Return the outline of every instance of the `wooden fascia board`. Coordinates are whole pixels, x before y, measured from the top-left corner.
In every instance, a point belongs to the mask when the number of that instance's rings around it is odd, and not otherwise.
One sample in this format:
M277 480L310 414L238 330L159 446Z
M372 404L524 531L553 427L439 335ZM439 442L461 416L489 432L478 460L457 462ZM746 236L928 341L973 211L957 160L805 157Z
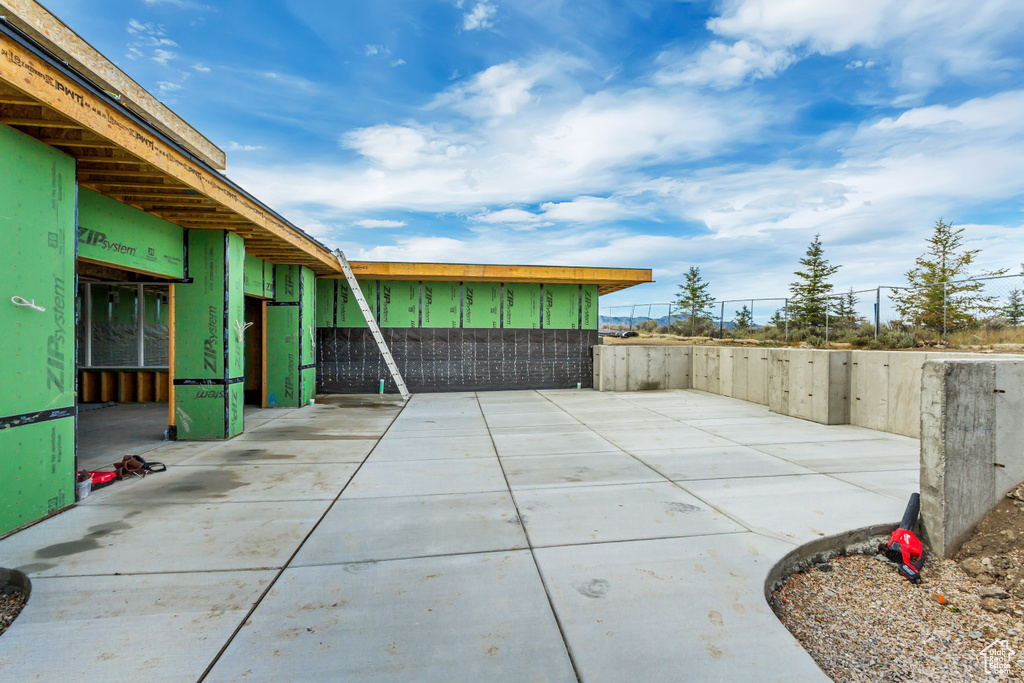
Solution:
M395 263L354 261L350 263L357 279L501 282L541 282L555 284L593 284L616 291L639 284L653 282L651 269L627 269L578 267L454 264Z
M296 231L237 191L217 174L194 162L175 147L138 126L119 109L68 79L58 70L0 34L0 80L51 108L90 131L163 172L225 208L253 222L286 244L310 255L311 259L322 265L324 273L338 273L341 269L332 253Z

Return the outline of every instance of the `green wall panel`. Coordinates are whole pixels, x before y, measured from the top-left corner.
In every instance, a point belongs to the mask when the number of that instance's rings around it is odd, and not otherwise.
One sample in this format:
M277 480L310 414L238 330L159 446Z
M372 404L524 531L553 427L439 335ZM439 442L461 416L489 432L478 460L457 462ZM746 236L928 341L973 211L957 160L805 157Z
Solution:
M582 325L582 329L589 330L598 329L598 310L599 312L598 299L599 295L597 285L582 285L582 302L581 307Z
M0 288L4 297L0 302L0 327L4 352L0 367L0 416L16 415L51 408L62 408L74 404L75 386L75 170L73 159L7 126L0 125L0 231L5 245L0 252ZM11 304L11 296L19 296L45 309L41 311ZM0 462L7 464L7 455L0 450Z
M317 292L315 272L308 268L302 266L300 272L301 284L300 288L301 300L301 319L300 338L301 344L300 365L309 365L315 363L314 351L315 347L316 323L316 296Z
M230 383L243 376L243 342L239 340L236 322L244 322L244 242L238 235L215 230L191 231L189 238L189 272L193 283L175 285L175 413L178 439L211 439L228 437L241 432L241 403L234 403L235 387L241 389L242 383ZM178 384L178 381L214 381L215 383L196 386Z
M244 293L248 295L263 297L266 289L264 280L265 262L257 257L246 254L244 269Z
M189 239L189 272L193 280L192 284L175 284L175 376L181 378L195 378L218 379L224 376L224 346L225 242L224 232L217 230L192 230Z
M75 417L67 417L59 419L0 430L0 460L2 464L0 480L0 535L39 519L47 514L66 507L74 502L74 469Z
M540 285L525 283L505 283L504 288L504 327L520 329L538 329L540 325Z
M227 396L229 416L229 421L228 430L229 436L233 436L242 433L243 429L244 387L243 383L236 383L228 386Z
M277 306L270 304L267 308L267 328L266 333L267 403L269 407L298 407L301 398L298 371L299 342L298 333L299 306Z
M276 290L276 286L275 269L273 264L265 262L263 262L263 278L264 286L263 297L270 299L274 298Z
M315 368L308 368L301 371L301 405L308 405L310 401L315 398Z
M543 318L545 329L577 329L579 325L579 304L580 290L579 285L565 284L548 284L543 286L544 308Z
M380 326L395 328L419 326L419 309L420 299L419 282L411 281L380 281Z
M229 361L228 374L229 378L241 378L244 374L244 335L248 332L243 332L243 338L239 339L239 330L245 323L244 300L244 239L233 233L227 233L228 245L228 275L226 279L228 290L228 357Z
M301 267L297 265L290 265L278 264L274 266L276 283L276 293L275 300L281 302L294 302L299 301L299 278Z
M464 286L463 309L463 328L500 328L501 285L497 283L481 283L465 282Z
M225 419L226 393L224 385L183 386L178 384L175 388L175 406L177 439L182 440L205 439L218 439L225 438Z
M429 328L460 328L461 301L462 297L460 282L437 282L423 281L422 286L422 327Z
M347 281L339 281L338 294L337 327L367 327L367 324ZM378 282L373 280L360 280L359 285L372 313L380 320L377 312Z
M78 222L79 256L125 268L176 278L183 278L183 240L184 228L84 188L80 188L78 203Z
M339 281L334 279L318 279L316 282L316 327L327 328L335 328L334 311L336 296L336 288Z

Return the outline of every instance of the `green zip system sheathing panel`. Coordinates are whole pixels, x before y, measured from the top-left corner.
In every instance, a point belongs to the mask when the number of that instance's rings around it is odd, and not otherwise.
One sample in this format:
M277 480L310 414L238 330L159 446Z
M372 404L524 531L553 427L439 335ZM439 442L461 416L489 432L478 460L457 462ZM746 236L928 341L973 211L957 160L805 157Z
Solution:
M316 282L316 327L332 328L336 326L335 321L335 308L337 297L337 288L340 283L340 280L330 279L318 279Z
M503 306L504 310L503 327L519 329L540 329L540 292L541 288L540 284L517 283L505 283L504 288L504 295Z
M545 329L579 329L579 314L580 286L568 284L547 284L543 286L544 304L543 325Z
M337 306L337 327L368 327L363 315L347 281L339 281L337 292L338 299ZM379 322L378 303L378 282L373 280L359 281L360 287L371 311Z
M0 534L33 522L74 502L75 462L74 458L75 420L73 414L68 417L0 429L0 460L3 464L0 480Z
M316 280L312 270L296 265L276 265L277 299L267 305L266 355L267 377L267 403L269 407L299 407L307 404L315 395L315 358L314 353Z
M582 285L581 290L581 329L588 330L594 330L598 329L598 298L599 294L597 285Z
M429 328L460 328L462 292L460 282L439 282L425 281L421 283L422 291L422 327Z
M79 190L78 211L79 257L132 270L177 279L184 278L183 239L184 228L84 188Z
M396 327L413 328L419 326L420 290L420 283L415 281L380 281L380 316L379 321L381 327Z
M0 229L6 246L0 253L0 281L4 298L0 306L0 332L3 336L4 357L0 367L0 478L0 534L23 525L74 502L75 354L75 169L73 159L6 126L0 125ZM44 310L10 302L13 296Z
M480 329L485 328L499 328L501 319L500 311L501 303L501 285L497 283L466 282L463 286L464 290L463 303L463 327Z
M242 378L243 353L236 321L244 321L243 266L243 240L236 235L219 230L191 230L189 236L189 273L193 283L175 285L175 410L178 439L213 439L229 437L242 432Z
M254 256L246 255L244 269L244 294L262 297L272 297L273 275L273 266ZM266 293L269 285L270 294Z

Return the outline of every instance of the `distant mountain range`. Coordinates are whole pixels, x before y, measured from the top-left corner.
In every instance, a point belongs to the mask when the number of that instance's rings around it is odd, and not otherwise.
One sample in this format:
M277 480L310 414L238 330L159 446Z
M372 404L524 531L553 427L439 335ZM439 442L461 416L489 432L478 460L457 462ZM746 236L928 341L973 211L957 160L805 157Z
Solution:
M609 316L601 315L599 318L599 326L603 328L613 328L621 326L628 328L631 320L629 316ZM660 326L668 326L670 316L666 315L659 318L652 318L645 316L633 316L632 321L634 328L643 322L653 320ZM685 323L690 317L683 315L679 316L673 315L672 320L673 324ZM735 323L727 319L724 323L724 329L731 331L735 329ZM753 324L750 329L758 329L760 325Z

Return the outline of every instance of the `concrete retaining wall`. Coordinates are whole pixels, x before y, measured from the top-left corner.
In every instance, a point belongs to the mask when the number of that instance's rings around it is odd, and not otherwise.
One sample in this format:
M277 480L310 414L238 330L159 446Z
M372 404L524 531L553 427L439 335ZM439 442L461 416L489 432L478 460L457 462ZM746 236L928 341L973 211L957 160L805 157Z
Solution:
M927 352L907 352L683 346L642 346L610 345L595 347L595 387L599 390L629 391L672 388L677 389L692 388L770 406L770 411L827 424L850 424L916 438L920 437L920 415L922 366L926 361L940 359L977 359L976 355Z
M830 425L849 423L850 351L834 351L803 349L770 349L768 353L769 374L768 387L768 404L770 411Z
M982 360L930 360L924 363L921 404L921 484L922 520L925 537L935 552L944 557L951 557L969 536L975 525L984 518L1008 491L1024 479L1024 360L986 359Z
M691 388L691 352L696 347L676 346L595 345L593 349L594 355L594 388L599 391L641 391Z

